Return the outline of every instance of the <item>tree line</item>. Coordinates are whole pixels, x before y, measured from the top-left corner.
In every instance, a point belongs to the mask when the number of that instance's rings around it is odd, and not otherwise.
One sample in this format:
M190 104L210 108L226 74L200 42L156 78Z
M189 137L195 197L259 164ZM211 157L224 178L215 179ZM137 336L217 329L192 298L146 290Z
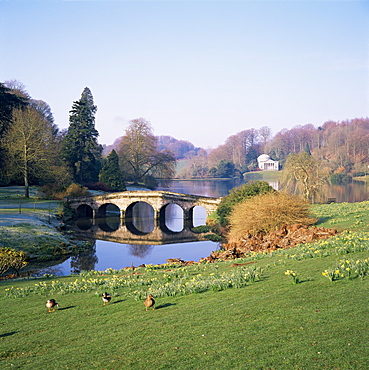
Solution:
M69 117L69 128L61 131L54 122L50 106L44 101L32 99L22 83L12 80L0 84L0 186L16 184L24 186L24 196L29 197L29 185L39 185L44 194L50 196L61 195L74 184L78 184L85 187L111 191L126 191L126 182L143 185L149 188L157 187L161 178L164 185L174 176L176 158L171 151L161 148L149 122L143 118L134 119L130 123L125 133L121 138L117 149L104 156L102 145L97 142L99 134L95 126L95 115L98 110L89 87L84 88L79 100L73 102Z
M265 152L285 169L284 183L290 192L300 191L311 201L316 200L322 188L327 185L329 179L338 181L349 180L351 176L367 173L369 160L369 118L357 118L340 122L328 121L317 127L309 124L281 130L273 137L269 126L246 129L228 137L223 144L212 150L197 148L191 143L168 136L154 136L151 124L143 118L133 119L123 135L116 140L114 144L104 149L98 142L99 134L95 126L96 105L89 87L84 89L79 100L73 102L70 112L68 129L59 130L54 121L50 106L44 101L32 99L19 81L8 81L0 84L0 185L23 184L27 197L29 184L41 185L46 194L59 194L74 183L92 188L98 187L113 191L124 191L127 183L140 184L152 189L161 184L166 187L174 176L182 178L223 178L242 177L245 172L258 170L257 157ZM175 167L179 159L182 166Z
M291 129L284 129L272 136L270 127L265 126L259 129L247 129L228 137L223 144L210 151L201 150L194 155L189 155L180 175L181 178L202 177L237 177L246 172L258 170L257 157L262 154L267 154L274 160L278 162L283 169L290 154L298 154L304 152L308 153L325 165L333 175L341 175L336 178L347 178L354 174L368 172L369 156L369 118L356 118L339 122L327 121L317 128L311 124L295 126Z
M201 149L195 154L190 153L187 157L187 161L186 165L178 175L183 178L189 178L198 177L202 178L209 177L227 178L238 177L242 177L245 172L254 171L258 169L257 157L264 152L264 148L271 138L271 129L266 126L259 129L251 128L240 132L227 138L225 143L212 150L208 151Z

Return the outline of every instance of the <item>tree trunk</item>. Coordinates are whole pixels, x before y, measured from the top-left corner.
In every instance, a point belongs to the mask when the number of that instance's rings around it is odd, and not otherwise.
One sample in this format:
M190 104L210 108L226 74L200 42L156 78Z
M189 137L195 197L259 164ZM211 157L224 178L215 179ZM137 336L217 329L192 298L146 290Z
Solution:
M27 148L25 144L24 149L24 194L25 198L29 198L29 188L28 175L27 152Z
M24 174L24 194L25 198L29 198L29 186L27 172L25 169Z

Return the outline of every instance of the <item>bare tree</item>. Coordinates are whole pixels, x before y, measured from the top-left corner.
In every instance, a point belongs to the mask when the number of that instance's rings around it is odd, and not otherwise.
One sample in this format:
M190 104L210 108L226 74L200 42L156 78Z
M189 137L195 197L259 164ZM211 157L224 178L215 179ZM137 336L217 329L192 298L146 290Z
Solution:
M157 139L153 134L150 123L143 118L139 118L131 121L129 126L119 145L118 154L123 175L127 181L132 181L135 183L143 182L148 187L154 188L158 185L156 179L159 178L163 181L172 179L174 175L175 161L174 155L168 151L158 151L157 146Z
M266 126L262 126L258 131L258 136L262 139L262 143L263 147L263 149L269 140L270 140L271 136L272 133L270 128Z
M41 113L32 107L28 106L27 108L14 110L13 115L13 122L5 137L5 145L8 156L7 168L11 176L15 177L20 175L23 179L25 191L25 197L29 197L29 180L31 176L38 177L44 172L50 170L50 166L51 158L54 154L54 146L53 127L44 117Z
M316 159L305 152L300 152L298 155L293 153L288 156L283 170L282 183L282 187L292 193L297 193L303 195L305 199L313 203L323 198L326 186L329 184L329 170L323 164L323 162Z

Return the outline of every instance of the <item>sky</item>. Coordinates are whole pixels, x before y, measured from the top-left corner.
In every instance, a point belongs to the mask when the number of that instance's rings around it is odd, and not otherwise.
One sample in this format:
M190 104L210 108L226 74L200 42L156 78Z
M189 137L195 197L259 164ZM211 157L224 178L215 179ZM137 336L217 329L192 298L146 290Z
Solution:
M109 145L124 134L130 120L142 117L151 123L155 135L170 135L177 139L190 141L197 147L214 148L224 143L227 138L243 130L268 126L274 135L282 130L310 123L317 127L330 120L338 121L369 116L369 2L352 0L291 1L213 0L147 0L97 0L93 1L27 0L0 0L0 82L16 79L24 84L31 97L49 104L59 129L66 129L69 124L69 115L73 102L80 99L83 88L89 87L98 108L95 125L100 135L99 143Z

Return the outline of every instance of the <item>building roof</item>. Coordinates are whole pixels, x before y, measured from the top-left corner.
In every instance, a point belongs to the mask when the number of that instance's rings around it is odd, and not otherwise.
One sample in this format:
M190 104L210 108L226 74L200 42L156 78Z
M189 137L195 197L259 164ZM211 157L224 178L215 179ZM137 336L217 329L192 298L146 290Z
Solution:
M258 162L265 162L269 160L270 160L270 156L266 154L263 154L261 155L257 158Z

